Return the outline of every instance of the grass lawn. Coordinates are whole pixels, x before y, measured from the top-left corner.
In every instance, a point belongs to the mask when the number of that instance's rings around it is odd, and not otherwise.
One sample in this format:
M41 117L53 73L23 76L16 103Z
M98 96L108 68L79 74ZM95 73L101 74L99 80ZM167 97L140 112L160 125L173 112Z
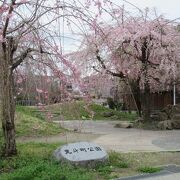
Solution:
M110 158L108 164L100 165L92 169L83 168L71 166L66 164L61 164L57 162L52 158L52 154L55 149L62 144L31 143L27 143L25 144L18 144L19 151L18 156L7 159L0 158L0 180L15 180L38 179L45 180L49 179L68 180L79 180L77 179L86 180L101 180L117 178L117 177L133 175L143 173L151 173L160 171L162 169L158 166L165 164L174 164L172 163L180 164L180 153L178 152L147 153L128 153L124 154L112 152L108 154Z
M17 137L24 136L47 136L59 134L59 133L64 132L64 129L63 129L56 124L53 123L47 120L41 113L37 112L35 108L22 106L17 106L16 109L15 119L16 131L16 135ZM2 136L1 121L0 123L0 137Z
M77 102L55 104L53 105L47 106L45 107L46 111L48 111L52 113L54 117L53 118L54 120L58 120L64 118L64 120L72 120L91 119L91 118L94 120L125 120L132 121L136 119L137 117L138 116L134 113L128 114L130 113L122 112L110 109L106 107L92 103L88 105L84 102L80 101L75 101ZM102 114L106 112L112 112L113 114L114 115L110 117L106 117ZM92 116L92 114L94 114L93 119Z

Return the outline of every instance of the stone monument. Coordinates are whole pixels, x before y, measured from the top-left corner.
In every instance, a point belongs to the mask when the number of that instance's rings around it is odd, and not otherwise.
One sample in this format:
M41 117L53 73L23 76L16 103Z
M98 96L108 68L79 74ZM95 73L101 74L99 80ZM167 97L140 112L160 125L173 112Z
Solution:
M53 155L54 156L56 160L63 162L68 162L75 165L88 166L93 167L97 164L101 163L105 163L108 159L108 155L106 151L103 148L96 144L87 142L76 142L78 143L73 143L67 144L63 146L56 149Z

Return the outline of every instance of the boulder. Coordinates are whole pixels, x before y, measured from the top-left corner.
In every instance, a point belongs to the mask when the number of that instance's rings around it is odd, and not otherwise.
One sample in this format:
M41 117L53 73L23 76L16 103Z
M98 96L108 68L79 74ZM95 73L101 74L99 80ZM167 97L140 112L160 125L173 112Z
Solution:
M165 113L166 113L169 119L171 119L175 116L173 115L180 114L180 104L176 104L178 105L168 105L161 111Z
M160 129L180 129L180 104L176 104L178 105L169 105L166 107L160 112L158 114L159 120L162 121L158 123L157 127Z
M134 122L136 123L140 123L144 122L143 118L141 117L137 118Z
M115 115L111 116L112 121L113 120L116 120L121 119L116 115Z
M180 114L174 114L173 119L173 120L177 120L180 121Z
M110 117L114 115L114 113L110 111L106 112L104 112L101 114L105 117Z
M113 127L118 128L132 128L133 127L133 123L129 122L122 122L115 124L115 126Z
M175 104L177 105L172 106L172 113L175 114L180 114L180 104Z
M174 105L168 105L160 112L163 112L167 114L168 118L171 118L172 112L172 106Z
M175 119L174 119L172 120L171 120L173 128L174 129L180 129L180 121Z
M154 113L152 114L151 115L151 120L154 121L159 121L159 114L158 113Z
M166 130L172 130L173 129L173 125L171 120L167 120L159 122L157 126L159 128L157 129Z
M166 112L159 112L158 115L158 121L163 121L168 120L168 116Z
M54 157L57 161L66 162L74 165L78 165L86 167L94 167L98 164L101 163L105 163L108 159L108 155L106 151L103 148L96 144L87 142L79 142L77 143L73 143L67 144L63 146L58 148L55 150L53 155Z

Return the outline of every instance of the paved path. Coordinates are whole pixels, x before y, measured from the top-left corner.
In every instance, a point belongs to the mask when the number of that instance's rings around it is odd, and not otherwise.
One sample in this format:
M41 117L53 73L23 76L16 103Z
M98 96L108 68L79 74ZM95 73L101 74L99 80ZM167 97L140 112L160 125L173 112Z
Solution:
M139 129L130 129L114 128L114 125L118 122L116 121L80 121L76 120L78 121L66 121L60 122L62 126L65 128L72 130L79 131L83 133L87 133L88 134L84 134L84 140L88 140L88 138L92 141L104 147L108 150L114 150L120 152L141 152L139 151L148 152L171 151L180 151L180 130L162 131L143 130ZM97 135L98 136L93 136L93 135ZM83 140L83 137L80 139Z
M148 176L143 176L141 177L142 176L137 176L125 178L116 179L119 180L180 180L180 173L161 173L157 175L154 175L152 174L147 177Z
M153 177L146 178L146 180L180 180L180 173L174 173L172 174L164 175ZM138 179L141 180L143 179Z
M168 166L164 166L163 170L161 172L149 174L139 175L127 177L116 179L117 180L180 180L180 166L172 165L166 165Z
M31 141L42 142L65 142L65 143L81 141L90 141L102 145L105 149L109 150L113 150L119 152L148 152L171 151L180 151L180 130L162 131L156 131L137 129L131 129L113 128L117 121L80 121L71 121L55 122L61 124L65 128L70 130L74 130L77 132L69 132L61 134L55 136L43 137L27 137L17 138L17 142L27 142Z

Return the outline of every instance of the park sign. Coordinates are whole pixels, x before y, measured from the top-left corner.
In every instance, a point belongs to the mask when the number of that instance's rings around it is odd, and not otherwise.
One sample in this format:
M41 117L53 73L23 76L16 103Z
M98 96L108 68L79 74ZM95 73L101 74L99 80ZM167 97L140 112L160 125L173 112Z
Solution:
M94 166L99 163L103 163L107 161L108 159L108 155L106 151L103 148L96 144L87 142L76 142L78 143L73 143L67 144L55 150L54 154L53 154L56 160L63 162L68 162L75 165L90 166Z

